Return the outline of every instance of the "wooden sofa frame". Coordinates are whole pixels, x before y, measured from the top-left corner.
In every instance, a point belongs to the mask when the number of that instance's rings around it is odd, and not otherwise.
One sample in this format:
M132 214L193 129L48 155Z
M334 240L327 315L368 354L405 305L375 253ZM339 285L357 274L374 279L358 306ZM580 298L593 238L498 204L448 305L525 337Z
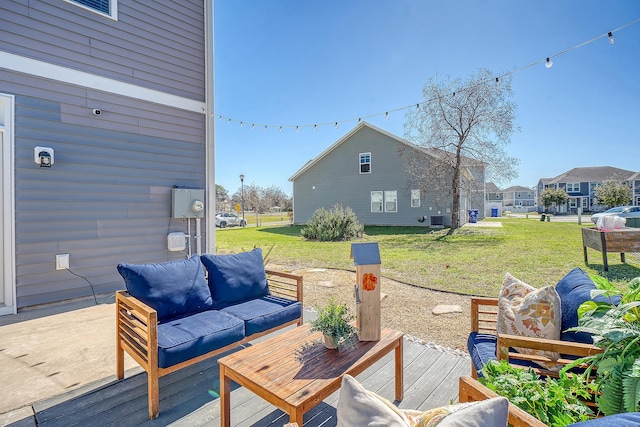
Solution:
M471 301L471 331L481 333L497 335L496 356L498 360L522 360L532 362L552 362L549 358L510 351L510 348L516 347L556 352L577 357L583 357L603 352L601 348L588 344L565 341L523 337L496 333L498 298L473 297ZM546 370L542 368L533 368L540 375L558 377L557 372ZM563 365L571 364L574 360L562 358L554 362ZM477 374L472 361L471 363L471 376L477 380Z
M164 368L158 367L158 359L157 312L125 291L116 291L116 376L118 380L124 379L124 350L148 373L148 401L149 419L155 419L159 413L159 378L173 372L201 361L290 325L302 325L303 317L262 332L247 336L242 340L180 363ZM278 296L296 300L303 303L303 277L295 274L271 270L266 270L270 293Z

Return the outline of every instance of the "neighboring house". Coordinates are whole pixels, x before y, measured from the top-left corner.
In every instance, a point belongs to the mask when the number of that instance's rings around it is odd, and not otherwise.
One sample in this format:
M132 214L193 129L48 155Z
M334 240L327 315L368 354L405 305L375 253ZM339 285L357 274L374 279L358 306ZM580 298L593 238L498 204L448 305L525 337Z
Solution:
M503 192L492 182L487 182L485 185L485 193L487 202L499 202L502 206L503 196Z
M177 187L200 189L214 188L213 175L212 82L213 0L148 1L128 0L4 0L0 2L0 138L2 148L0 193L2 202L0 263L0 314L13 313L21 307L93 295L87 280L98 295L125 287L115 267L120 262L145 263L185 258L185 253L168 251L169 232L187 232L191 220L172 218L172 188ZM205 204L206 248L215 248L213 225L214 204L211 196L211 210ZM56 269L57 255L69 254L69 271Z
M503 200L503 206L508 209L511 207L518 209L529 210L535 210L536 203L535 196L535 191L534 189L522 186L512 186L502 190Z
M614 179L632 183L634 194L634 199L632 203L640 205L640 189L639 174L635 172L608 166L601 166L599 167L584 167L574 168L554 178L550 178L540 179L537 185L538 196L547 188L559 189L560 188L564 189L570 197L567 203L553 208L558 212L575 214L580 207L583 212L588 211L593 211L604 210L606 207L598 205L595 199L595 189L603 182L610 179ZM541 205L539 209L545 209Z
M434 191L422 192L417 184L411 184L407 174L407 161L409 156L421 155L426 159L432 158L433 153L366 122L362 122L295 173L289 180L293 182L293 221L297 224L305 224L319 208L329 209L338 204L351 208L356 214L360 222L366 225L451 225L451 197ZM461 224L468 221L467 209L478 209L480 217L484 217L484 167L465 168L460 178L464 183L461 192L460 215Z

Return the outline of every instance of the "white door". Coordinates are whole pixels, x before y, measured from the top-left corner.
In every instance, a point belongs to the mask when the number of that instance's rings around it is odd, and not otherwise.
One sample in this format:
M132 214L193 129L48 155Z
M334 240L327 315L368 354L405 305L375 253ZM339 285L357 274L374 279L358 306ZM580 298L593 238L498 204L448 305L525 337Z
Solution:
M16 313L16 300L14 267L15 263L14 244L14 225L13 160L13 150L14 96L0 94L0 226L0 315Z

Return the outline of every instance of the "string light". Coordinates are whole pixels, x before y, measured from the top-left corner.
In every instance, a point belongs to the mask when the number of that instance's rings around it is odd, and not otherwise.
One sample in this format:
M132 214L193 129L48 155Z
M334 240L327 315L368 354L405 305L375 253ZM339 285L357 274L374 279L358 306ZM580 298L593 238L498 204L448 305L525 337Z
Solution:
M500 78L509 76L535 66L543 62L546 68L551 68L553 65L551 58L559 56L592 43L602 38L607 37L610 44L614 44L615 40L614 33L634 25L640 23L640 17L608 32L600 35L547 57L545 60L540 60L505 73L495 78L495 84L500 87ZM280 132L285 127L295 127L297 133L301 127L313 127L313 131L317 130L318 126L334 125L335 129L339 129L339 121L333 121L329 122L303 125L270 125L273 126L279 126ZM380 116L384 114L385 118L389 121L390 112L405 110L411 108L413 104L412 105L400 107L393 110L389 110L382 113L378 113L363 117L358 117L357 121L359 125L363 119ZM233 121L238 121L242 127L244 121L235 120L231 118L224 117L229 124ZM420 103L415 103L416 113L420 113ZM423 100L423 103L433 102L435 99ZM340 120L340 122L346 122L356 120L354 119ZM452 97L455 102L456 92L453 92ZM251 129L255 128L256 124L252 122ZM264 124L264 130L266 131L269 125ZM486 84L490 82L488 81L477 83L480 84ZM219 121L223 116L217 113ZM464 91L471 88L463 88L459 91ZM216 113L212 111L211 116L213 117Z
M240 125L241 128L243 126L243 122L241 120Z

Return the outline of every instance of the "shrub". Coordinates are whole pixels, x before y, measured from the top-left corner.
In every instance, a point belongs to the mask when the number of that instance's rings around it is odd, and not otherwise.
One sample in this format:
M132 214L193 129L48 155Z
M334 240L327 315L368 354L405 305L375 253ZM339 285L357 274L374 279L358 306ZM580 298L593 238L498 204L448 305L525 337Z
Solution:
M315 211L307 224L301 231L302 236L310 240L327 241L342 241L351 240L362 235L364 227L359 223L356 215L351 208L337 204L330 210L320 208Z

